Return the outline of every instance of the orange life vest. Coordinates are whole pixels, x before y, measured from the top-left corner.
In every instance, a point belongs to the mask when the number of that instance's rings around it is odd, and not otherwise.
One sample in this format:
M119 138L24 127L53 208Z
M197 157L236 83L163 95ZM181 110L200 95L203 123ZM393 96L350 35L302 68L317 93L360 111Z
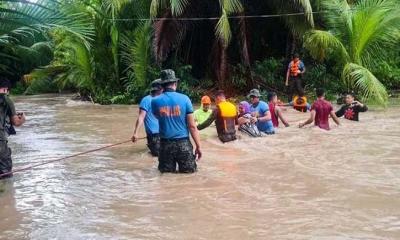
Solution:
M298 74L298 72L300 68L300 60L296 62L292 61L291 60L290 67L290 75L296 77Z
M301 112L306 112L307 110L307 97L303 96L302 97L296 96L293 99L293 108Z

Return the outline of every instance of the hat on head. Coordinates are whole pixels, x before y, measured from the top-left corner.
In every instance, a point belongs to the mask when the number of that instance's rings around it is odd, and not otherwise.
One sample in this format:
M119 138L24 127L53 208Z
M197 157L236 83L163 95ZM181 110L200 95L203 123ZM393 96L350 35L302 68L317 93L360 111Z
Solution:
M210 97L206 96L203 96L201 99L201 104L211 104L211 101Z
M175 82L180 81L178 80L180 79L176 78L175 73L172 69L164 69L166 70L162 70L160 74L160 80L161 80L160 84L163 84Z
M253 96L257 97L261 97L260 91L257 89L252 89L248 95L248 97L252 97Z
M153 81L152 80L151 87L150 91L152 92L155 91L160 91L162 88L161 84L161 80L159 79L157 79Z

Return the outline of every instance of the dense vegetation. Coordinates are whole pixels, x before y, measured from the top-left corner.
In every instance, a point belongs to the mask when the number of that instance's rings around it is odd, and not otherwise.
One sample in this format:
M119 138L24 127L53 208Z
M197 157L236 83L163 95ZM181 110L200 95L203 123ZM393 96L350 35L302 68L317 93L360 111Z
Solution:
M182 81L181 90L195 98L201 94L221 87L231 94L242 94L254 87L284 93L284 76L289 57L293 52L301 52L307 68L305 79L307 91L317 87L326 87L331 94L339 94L349 90L357 92L363 99L385 104L388 98L388 91L400 88L400 3L396 0L276 0L267 1L257 0L246 1L238 0L202 1L180 0L70 0L63 1L48 0L1 0L0 5L0 73L11 78L19 91L31 93L66 90L78 91L82 97L101 103L128 103L138 101L146 92L149 82L157 77L159 70L163 68L174 68ZM256 15L265 15L261 17L244 17Z

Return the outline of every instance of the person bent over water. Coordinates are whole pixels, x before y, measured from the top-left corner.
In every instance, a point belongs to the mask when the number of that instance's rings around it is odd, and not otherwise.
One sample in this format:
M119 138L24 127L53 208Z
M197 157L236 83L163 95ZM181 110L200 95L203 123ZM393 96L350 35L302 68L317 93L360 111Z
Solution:
M160 79L152 81L151 86L150 94L142 99L139 106L139 115L135 125L135 127L132 138L132 142L136 142L138 139L138 132L144 122L147 138L147 145L152 155L156 157L159 155L160 142L159 129L159 124L157 119L152 112L151 105L152 99L158 96L162 93L162 88L160 83Z
M252 123L256 123L257 126L260 131L265 133L268 134L275 134L275 130L272 123L270 110L268 104L265 102L260 100L261 95L258 89L255 89L251 90L248 96L251 100L251 105L250 109L252 114Z
M195 121L197 124L201 124L207 120L210 116L212 114L212 110L210 108L211 104L211 100L210 97L206 96L203 96L201 100L201 108L196 110L194 113L194 117Z
M172 69L162 70L160 76L161 82L164 92L158 97L153 99L151 104L153 113L157 118L159 122L160 143L159 162L158 168L161 173L171 172L175 173L178 164L178 172L183 173L192 173L197 170L196 157L200 159L202 154L201 150L199 134L193 116L193 106L188 96L176 92L177 86L179 79L175 77L175 73ZM195 154L193 154L193 147L189 137L189 131L196 145Z
M25 121L25 115L22 113L17 113L15 109L13 101L9 97L8 95L11 84L8 78L0 77L0 174L8 173L12 171L12 165L11 150L8 146L8 134L15 134L15 129L11 126L21 126ZM12 174L0 177L0 179L12 177ZM8 124L12 124L8 126Z
M365 112L369 109L368 108L365 104L360 103L359 101L355 101L355 98L353 94L347 94L345 99L346 103L346 104L341 107L336 113L336 117L340 117L344 116L344 118L350 120L355 121L359 121L359 113L361 112Z
M237 110L235 105L227 101L225 95L223 91L218 91L215 98L216 103L216 107L211 115L204 123L200 124L197 128L200 130L210 126L215 120L218 136L218 137L223 143L232 141L236 140L236 130L235 128L237 120Z
M278 98L276 93L275 92L272 92L268 93L268 105L270 110L272 123L275 128L279 127L279 118L285 126L285 127L289 127L289 124L283 115L282 110L278 105Z
M238 130L247 134L252 137L262 137L262 135L255 124L251 122L252 116L251 117L250 104L245 101L241 101L239 105L239 110L238 123L239 127Z
M311 107L311 111L310 118L306 121L304 123L300 123L299 126L300 128L304 126L313 122L315 123L315 125L322 129L329 130L330 130L329 123L329 117L330 115L337 125L340 125L339 119L338 119L333 110L331 103L325 100L325 91L322 89L317 89L316 92L317 99L313 104Z

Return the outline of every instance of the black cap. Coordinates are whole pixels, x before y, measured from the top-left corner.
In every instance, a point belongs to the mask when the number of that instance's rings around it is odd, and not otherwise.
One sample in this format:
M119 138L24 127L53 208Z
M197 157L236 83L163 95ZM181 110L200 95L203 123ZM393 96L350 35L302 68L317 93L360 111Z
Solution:
M1 76L0 77L0 88L9 88L11 87L11 83L9 79L5 77Z

